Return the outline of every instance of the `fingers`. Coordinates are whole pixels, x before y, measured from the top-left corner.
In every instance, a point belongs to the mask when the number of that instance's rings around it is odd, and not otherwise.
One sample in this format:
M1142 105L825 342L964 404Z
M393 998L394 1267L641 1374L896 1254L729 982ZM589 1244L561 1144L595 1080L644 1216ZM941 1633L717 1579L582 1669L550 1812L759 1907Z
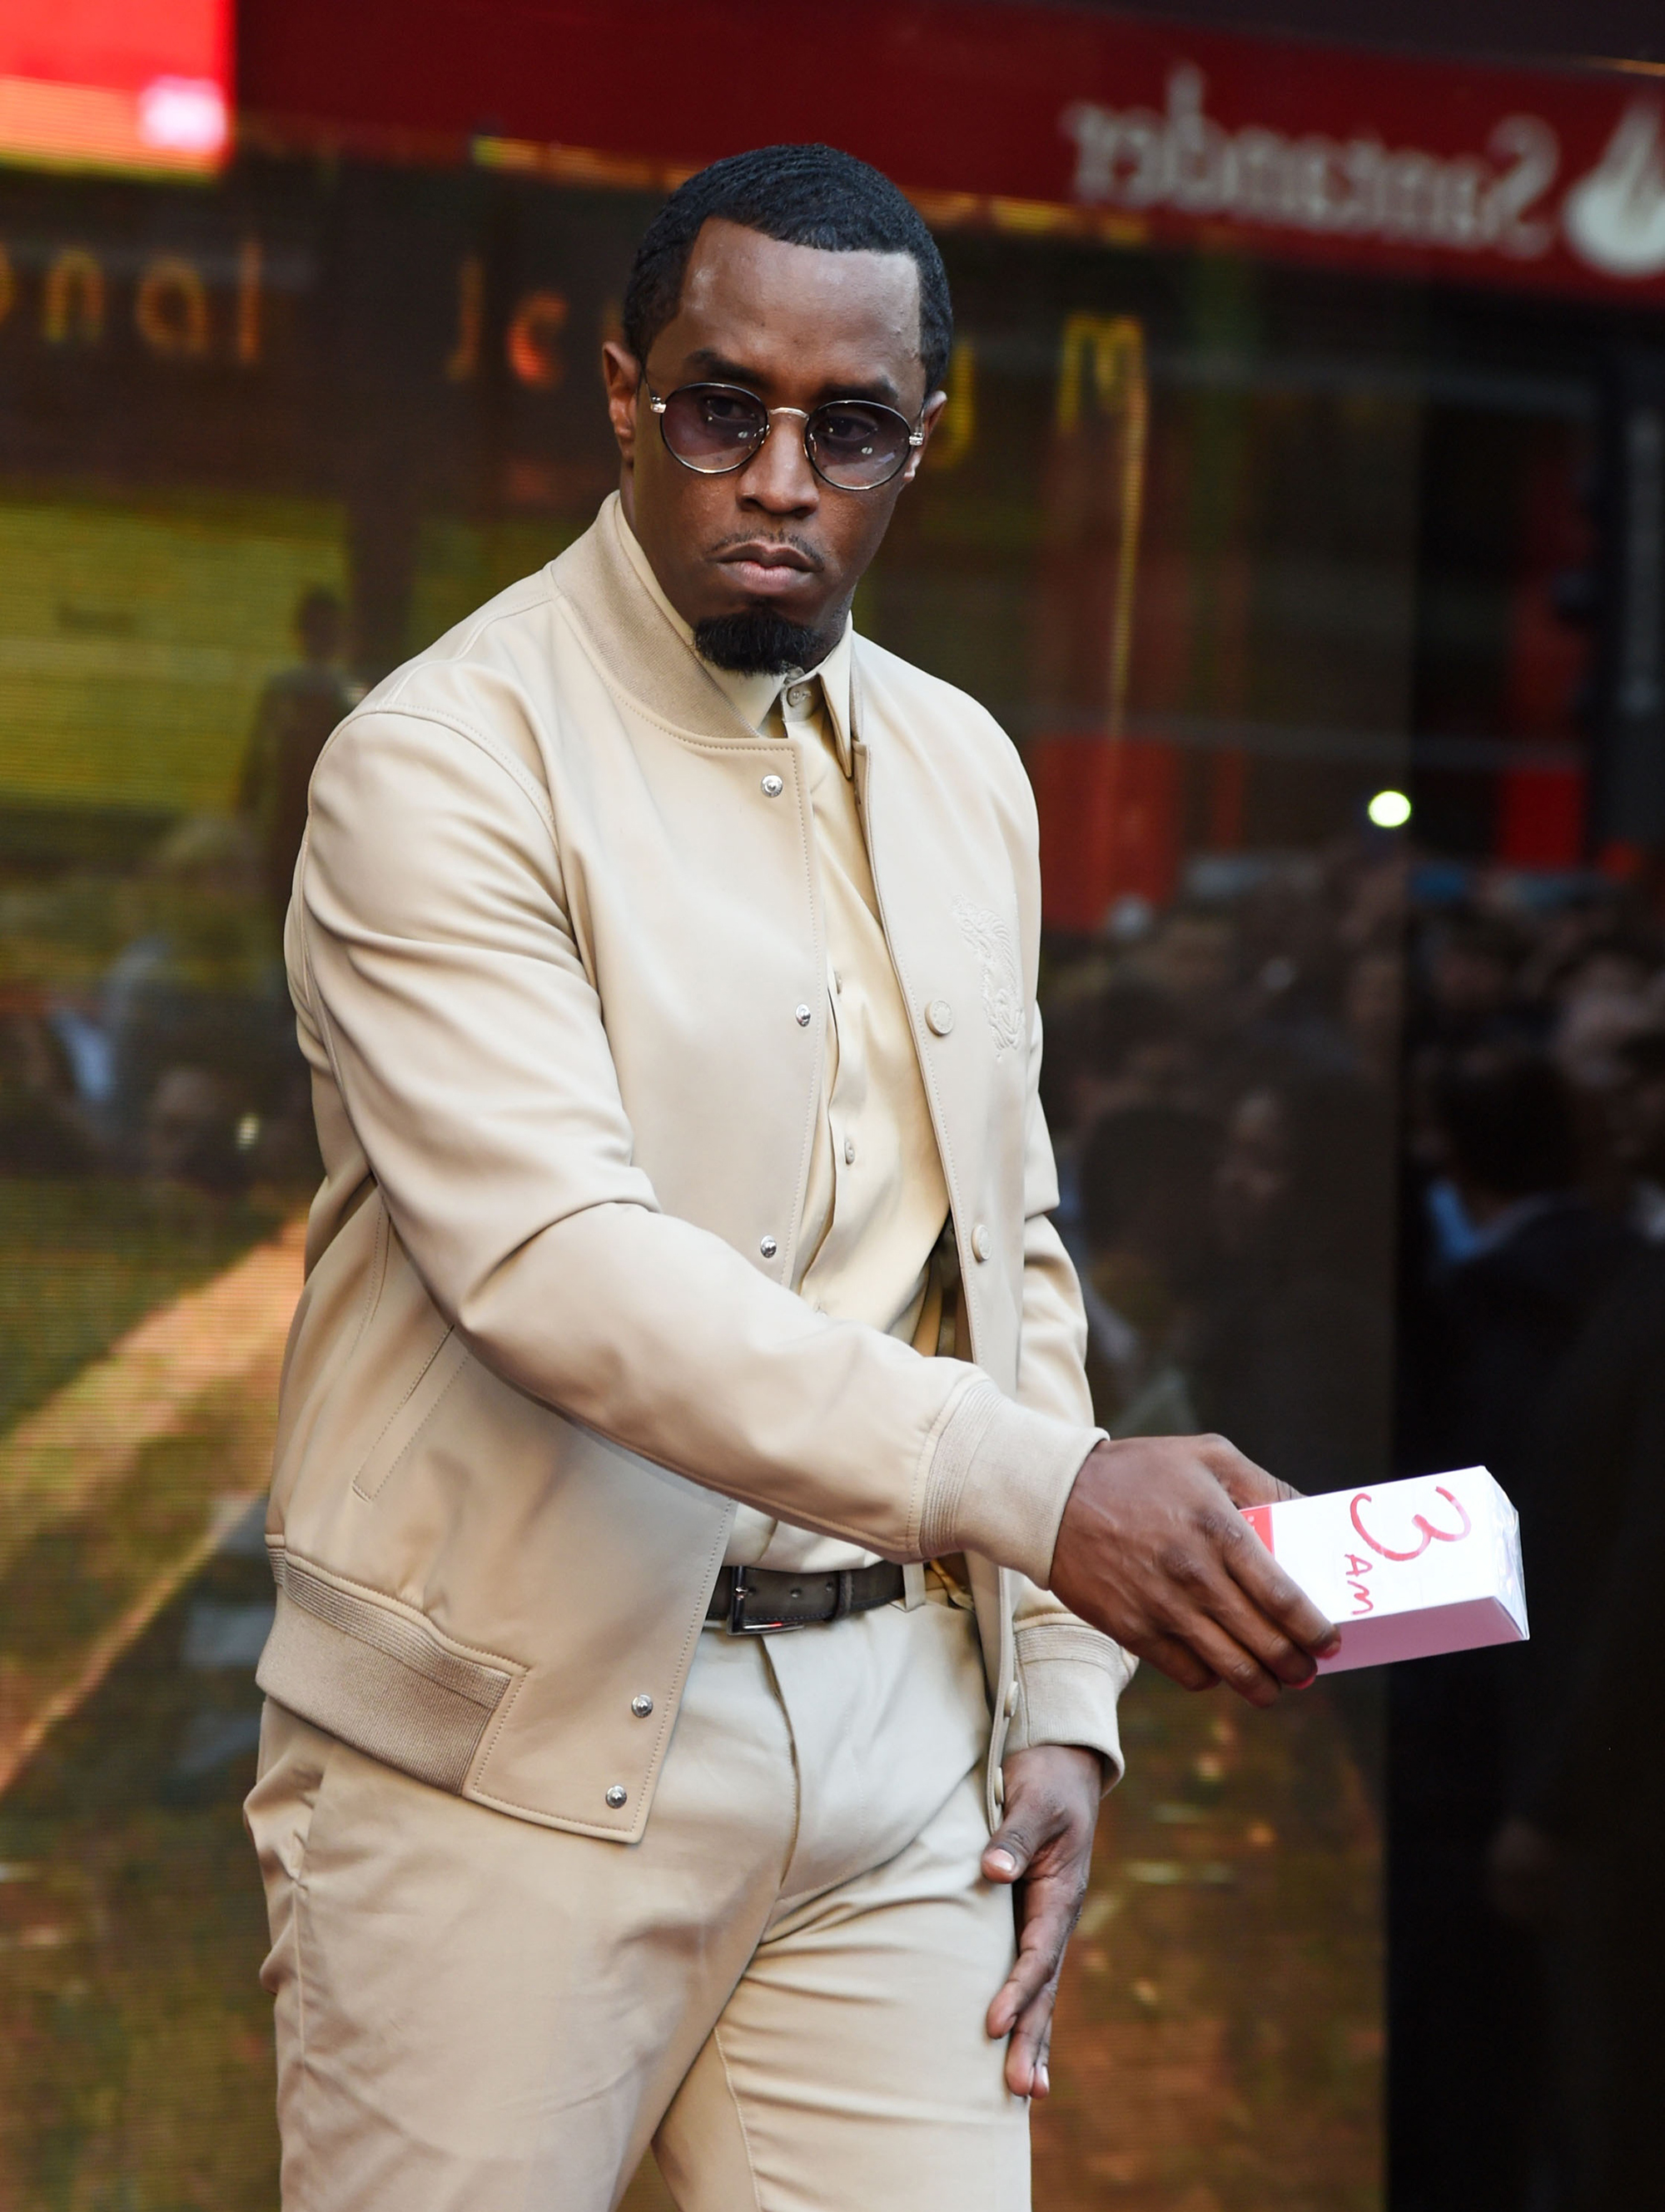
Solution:
M1093 1754L1066 1747L1030 1747L1007 1760L1008 1799L1004 1819L982 1854L983 1872L992 1881L1018 1885L1015 1900L1018 1926L1018 1951L1011 1972L989 2007L985 2024L990 2039L1009 2043L1003 2067L1007 2087L1015 2096L1045 2096L1050 2089L1048 2063L1053 2011L1064 1954L1085 1893L1102 1772Z
M1190 1600L1174 1621L1174 1633L1199 1662L1247 1701L1262 1708L1275 1703L1283 1687L1305 1686L1315 1676L1314 1650L1323 1654L1335 1646L1337 1633L1291 1581L1273 1565L1273 1588L1266 1596L1247 1590L1233 1574L1234 1555L1239 1548L1259 1552L1270 1566L1270 1558L1246 1527L1239 1536L1233 1528L1222 1532L1217 1552L1174 1559L1170 1572ZM1276 1607L1286 1591L1281 1622Z
M988 2010L987 2027L991 2039L1010 2039L1004 2071L1007 2087L1016 2096L1045 2096L1049 2091L1048 2064L1054 2010L1065 1950L1078 1913L1081 1890L1079 1882L1057 1879L1045 1885L1050 1894L1038 1905L1033 1897L1012 1971Z
M1024 1929L1024 1946L988 2009L988 2034L998 2043L1001 2035L1009 2035L1064 1962L1064 1945L1070 1931L1069 1920L1063 1920L1046 1936L1046 1943L1039 1937L1034 1949L1028 1942L1028 1929Z
M1089 1856L1072 1850L1044 1855L1018 1894L1019 1929L1017 1955L1008 1976L989 2007L986 2024L989 2036L996 2039L1013 2034L1043 1997L1048 2015L1065 1952L1085 1892ZM1028 2047L1033 2062L1033 2033Z
M1056 1991L1056 1984L1048 1984L1021 2017L1012 2033L1006 2058L1005 2077L1008 2089L1018 2097L1044 2098L1049 2094L1049 2054Z
M1140 1642L1136 1648L1136 1656L1153 1666L1185 1690L1201 1692L1218 1686L1220 1676L1199 1656L1189 1645L1174 1635L1157 1635Z
M1277 1703L1285 1683L1284 1678L1262 1663L1252 1648L1253 1632L1249 1644L1242 1643L1212 1619L1202 1615L1190 1630L1194 1649L1222 1684L1252 1705L1264 1710ZM1302 1658L1305 1680L1313 1673L1310 1662Z
M1246 1594L1259 1614L1266 1618L1303 1652L1326 1657L1340 1647L1340 1631L1286 1574L1249 1527L1239 1521L1223 1547L1224 1562L1234 1581Z
M1200 1690L1220 1681L1258 1707L1273 1705L1284 1687L1305 1686L1316 1673L1312 1653L1334 1650L1338 1633L1280 1570L1247 1528L1227 1528L1219 1533L1214 1550L1202 1546L1171 1555L1167 1566L1176 1595L1183 1597L1170 1611L1167 1632L1139 1651L1182 1686ZM1239 1547L1258 1552L1272 1571L1272 1587L1264 1597L1246 1589L1232 1571ZM1275 1607L1286 1592L1280 1623ZM1244 1583L1255 1570L1252 1565L1244 1570Z
M1018 1954L1008 1977L991 2004L986 2019L989 2037L995 2040L1012 2033L1038 2000L1055 1987L1067 1941L1078 1914L1082 1887L1077 1881L1056 1879L1044 1885L1037 1882L1025 1903L1028 1914L1021 1933Z
M1238 1508L1279 1502L1298 1498L1303 1493L1259 1466L1223 1437L1209 1436L1197 1439L1199 1455Z

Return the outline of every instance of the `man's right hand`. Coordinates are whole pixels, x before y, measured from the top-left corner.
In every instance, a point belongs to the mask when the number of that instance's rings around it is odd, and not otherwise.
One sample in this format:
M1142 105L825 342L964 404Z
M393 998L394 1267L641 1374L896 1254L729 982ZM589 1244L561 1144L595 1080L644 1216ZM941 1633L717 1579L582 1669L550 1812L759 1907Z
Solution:
M1071 1610L1188 1689L1204 1690L1222 1681L1257 1707L1273 1705L1284 1686L1302 1686L1316 1674L1315 1659L1339 1648L1340 1633L1279 1567L1237 1510L1297 1496L1218 1436L1132 1439L1100 1443L1084 1462L1062 1516L1049 1579L1052 1591Z

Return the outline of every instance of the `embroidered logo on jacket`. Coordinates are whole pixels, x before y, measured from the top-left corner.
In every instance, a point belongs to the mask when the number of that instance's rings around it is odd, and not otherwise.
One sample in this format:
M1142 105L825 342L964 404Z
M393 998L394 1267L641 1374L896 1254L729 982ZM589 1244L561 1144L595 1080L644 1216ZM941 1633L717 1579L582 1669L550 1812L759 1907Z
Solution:
M996 1059L1021 1047L1024 1040L1023 995L1020 970L1012 933L997 914L963 898L953 906L953 917L981 962L983 1007L994 1039Z

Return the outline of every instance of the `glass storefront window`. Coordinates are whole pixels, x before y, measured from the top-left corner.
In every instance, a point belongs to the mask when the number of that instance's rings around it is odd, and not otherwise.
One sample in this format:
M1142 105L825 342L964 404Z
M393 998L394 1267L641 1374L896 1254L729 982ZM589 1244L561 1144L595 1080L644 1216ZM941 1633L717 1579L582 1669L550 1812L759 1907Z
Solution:
M651 198L511 177L246 156L211 189L7 175L0 192L0 2197L25 2204L270 2204L276 2190L260 1899L237 1808L252 1775L255 1659L270 1613L258 1504L314 1153L282 980L277 927L308 761L358 690L581 532L616 475L593 362ZM1455 1437L1437 1316L1486 1193L1454 1158L1464 1052L1541 1044L1563 1077L1604 1221L1660 1200L1660 951L1637 894L1585 869L1603 772L1588 739L1601 658L1576 579L1595 572L1611 342L1598 311L1553 317L1396 282L970 229L944 234L960 323L945 426L856 609L865 630L982 698L1020 744L1037 800L1045 872L1047 1089L1102 1420L1119 1435L1217 1427L1297 1485L1334 1488L1439 1461ZM1366 2207L1382 2201L1382 1834L1409 1813L1384 1782L1382 1683L1352 1676L1259 1717L1143 1677L1128 1698L1129 1781L1111 1802L1063 2004L1051 2106L1036 2116L1037 2201L1209 2212Z

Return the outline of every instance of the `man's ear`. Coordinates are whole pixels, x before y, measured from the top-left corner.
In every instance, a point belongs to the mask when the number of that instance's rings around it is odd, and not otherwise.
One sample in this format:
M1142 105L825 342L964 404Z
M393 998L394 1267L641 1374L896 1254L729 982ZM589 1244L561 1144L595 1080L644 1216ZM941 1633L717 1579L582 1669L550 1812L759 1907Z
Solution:
M920 419L920 427L924 434L924 441L919 447L913 448L902 473L902 482L912 483L927 449L931 434L948 403L948 395L945 390L938 389L927 397Z
M626 469L633 468L637 430L637 401L642 381L641 364L622 341L608 338L602 346L602 368L611 424Z

